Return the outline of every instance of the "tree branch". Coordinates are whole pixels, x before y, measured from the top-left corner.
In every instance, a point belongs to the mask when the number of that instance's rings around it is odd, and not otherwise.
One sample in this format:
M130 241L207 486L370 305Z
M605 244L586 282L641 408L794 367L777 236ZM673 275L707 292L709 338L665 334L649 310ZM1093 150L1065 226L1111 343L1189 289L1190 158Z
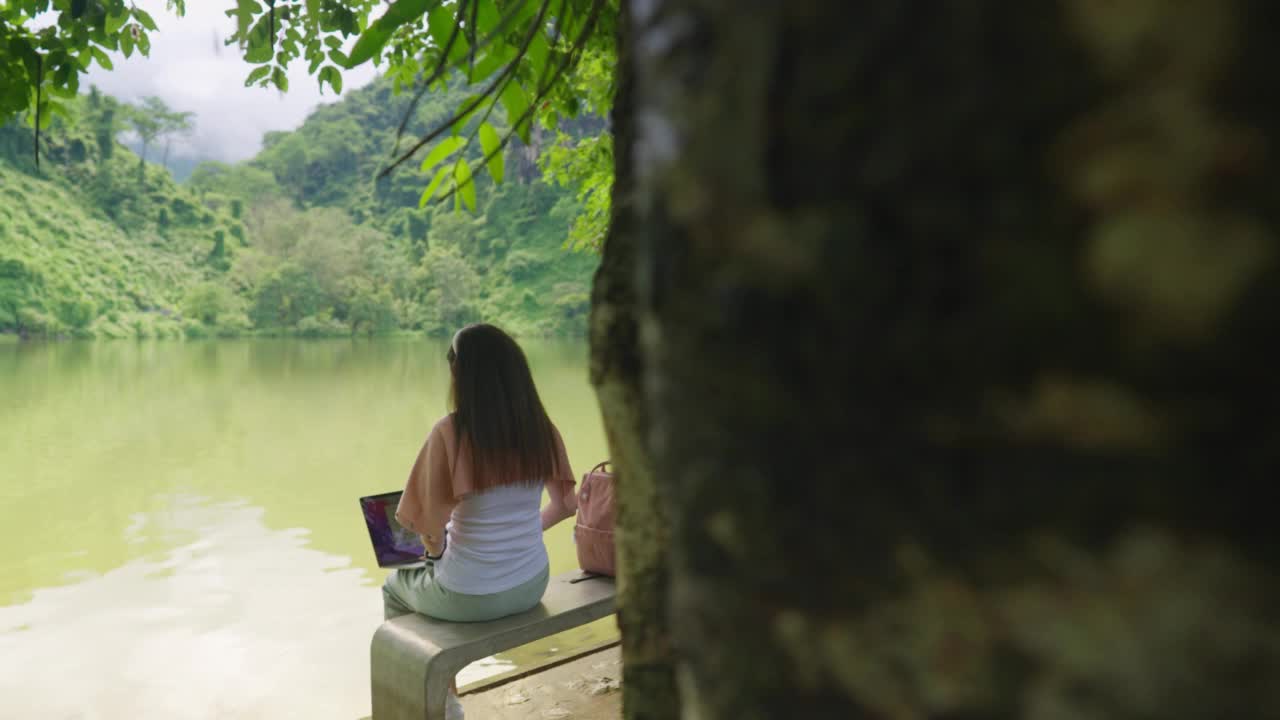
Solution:
M412 100L397 129L395 145L391 151L392 156L398 151L401 138L422 97L430 88L431 84L441 77L448 66L448 57L459 33L463 13L470 0L459 0L458 9L455 15L455 22L444 48L442 50L440 59L430 76L424 81Z
M587 20L578 36L560 64L545 85L541 85L541 80L548 78L545 73L541 79L533 100L504 136L496 148L487 154L473 167L468 179L460 185L455 183L454 187L440 198L439 202L445 202L463 187L474 184L479 169L504 150L511 140L520 124L531 118L538 105L580 55L585 48L586 41L598 20L600 12L603 8L606 0L594 0ZM468 147L471 141L469 137Z
M466 105L465 109L456 112L450 119L422 137L408 150L394 160L391 164L380 171L376 177L380 179L388 175L414 155L417 151L437 138L463 118L470 114L485 100L495 96L495 92L500 86L504 88L508 79L512 76L527 52L533 38L540 30L540 26L551 0L543 0L539 8L538 14L517 53L516 57L507 65L502 74L481 93Z

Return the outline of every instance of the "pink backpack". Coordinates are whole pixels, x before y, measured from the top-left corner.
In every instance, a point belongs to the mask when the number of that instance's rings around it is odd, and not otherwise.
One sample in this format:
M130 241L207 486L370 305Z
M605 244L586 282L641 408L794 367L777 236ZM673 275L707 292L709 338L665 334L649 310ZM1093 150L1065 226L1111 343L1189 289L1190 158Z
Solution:
M615 520L615 498L613 474L605 470L609 460L599 464L584 476L578 494L578 506L574 536L580 567L587 572L611 577L616 575L614 536Z

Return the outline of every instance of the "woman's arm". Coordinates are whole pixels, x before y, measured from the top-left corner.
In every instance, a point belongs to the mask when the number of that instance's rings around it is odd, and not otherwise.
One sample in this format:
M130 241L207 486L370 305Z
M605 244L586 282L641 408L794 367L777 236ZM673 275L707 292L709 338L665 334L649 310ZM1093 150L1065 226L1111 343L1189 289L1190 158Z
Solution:
M557 455L554 475L546 484L550 501L541 511L542 527L544 531L575 514L577 510L576 484L563 441L558 431L553 428Z
M458 502L453 493L448 459L443 437L437 428L428 437L413 466L396 514L397 520L405 527L415 531L420 535L428 555L438 556L445 548L445 526Z
M558 483L548 483L547 487L551 501L547 506L543 507L541 512L542 526L544 532L563 520L573 516L576 512L576 508L570 509L564 499L562 494L557 491Z

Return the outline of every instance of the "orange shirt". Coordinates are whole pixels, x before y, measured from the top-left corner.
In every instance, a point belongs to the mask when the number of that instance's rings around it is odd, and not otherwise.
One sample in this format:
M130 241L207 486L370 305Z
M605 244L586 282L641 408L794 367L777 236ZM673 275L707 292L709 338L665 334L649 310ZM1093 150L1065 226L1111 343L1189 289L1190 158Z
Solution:
M462 499L474 491L474 473L470 453L458 443L452 415L446 415L432 428L412 468L395 516L403 526L423 535L442 537L453 510ZM575 482L560 432L552 425L557 454L556 475L544 481L552 503L542 510L543 530L571 515L577 510Z

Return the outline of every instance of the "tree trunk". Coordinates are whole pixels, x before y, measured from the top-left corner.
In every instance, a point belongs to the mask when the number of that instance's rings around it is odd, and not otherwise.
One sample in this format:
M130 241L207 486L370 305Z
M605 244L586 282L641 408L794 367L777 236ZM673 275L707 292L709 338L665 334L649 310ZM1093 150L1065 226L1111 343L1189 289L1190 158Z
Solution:
M619 183L635 177L635 204L620 202L594 298L595 371L611 439L624 471L623 624L627 661L664 657L661 641L673 639L683 714L700 720L774 718L1280 718L1280 590L1276 522L1261 493L1280 473L1280 352L1268 340L1280 302L1280 167L1262 156L1280 145L1280 88L1268 74L1280 59L1280 7L1268 0L1188 0L1176 4L976 0L732 2L726 0L635 0L623 58L634 62L635 94L620 104ZM660 566L636 549L651 541L659 498L670 521L671 547ZM631 706L657 690L628 675L625 692ZM635 262L636 287L615 262Z
M642 364L639 357L635 263L637 235L633 197L634 180L631 159L635 127L632 111L632 68L625 11L620 19L618 86L613 109L615 164L611 221L593 288L590 327L592 354L591 376L600 404L616 475L618 507L619 615L624 663L624 716L629 720L667 720L678 715L666 607L669 570L665 559L668 542L667 520L657 497L647 439L649 425L641 395Z

